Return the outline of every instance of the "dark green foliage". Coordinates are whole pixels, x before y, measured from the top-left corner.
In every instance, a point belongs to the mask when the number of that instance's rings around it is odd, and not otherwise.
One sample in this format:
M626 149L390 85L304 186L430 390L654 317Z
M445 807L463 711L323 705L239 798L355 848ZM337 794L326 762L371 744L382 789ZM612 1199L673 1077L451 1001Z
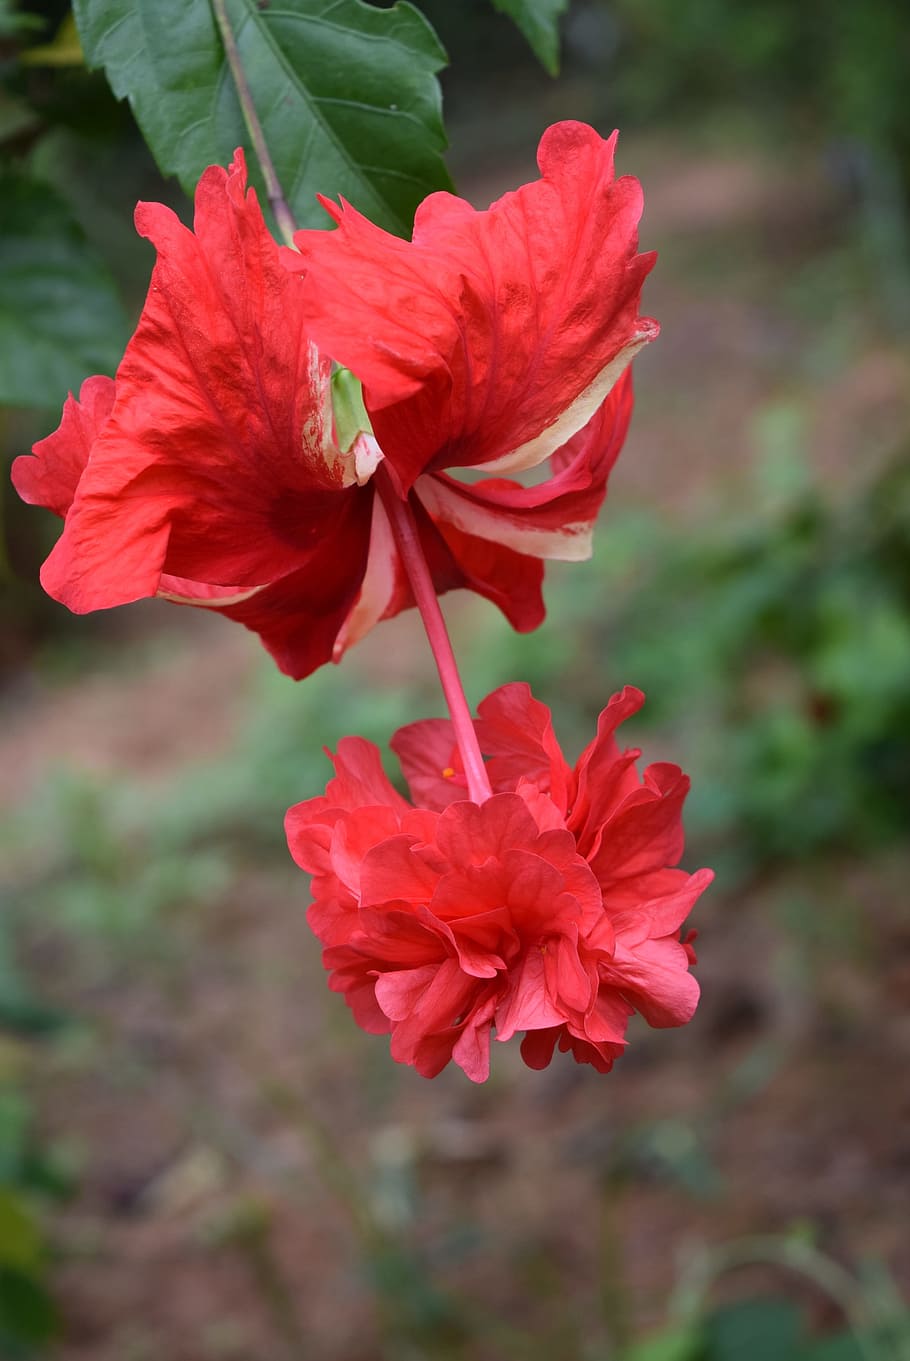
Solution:
M800 1310L783 1298L746 1299L712 1312L701 1322L678 1325L647 1338L625 1353L622 1361L865 1361L871 1354L854 1334L844 1331L814 1338L808 1335ZM899 1361L899 1352L874 1350L883 1361Z
M4 231L0 264L0 403L56 408L68 388L77 390L84 376L96 372L113 372L128 334L126 319L110 275L57 194L51 188L10 167L0 173L0 197L4 206Z
M436 73L446 56L428 23L406 2L383 11L356 0L292 0L279 6L259 6L251 0L228 0L227 11L278 177L299 225L324 227L328 220L316 200L317 193L345 197L370 218L393 232L408 233L417 204L430 191L450 186L441 155L445 143ZM250 144L209 0L77 0L74 8L88 63L104 67L116 96L127 98L162 171L176 175L190 194L206 165L228 163L236 146ZM252 179L262 186L253 157L248 154Z
M717 1311L705 1323L701 1358L705 1361L780 1361L863 1361L864 1353L859 1341L851 1333L840 1332L829 1337L814 1339L808 1338L800 1313L796 1306L782 1299L769 1298L747 1300Z
M25 1360L37 1354L36 1350L49 1341L57 1330L57 1315L51 1299L43 1285L34 1275L0 1266L0 1353L9 1361Z
M611 646L612 664L654 696L647 714L653 722L669 719L703 735L700 751L706 765L695 782L702 826L729 835L752 863L807 856L825 848L858 849L900 835L910 794L910 468L902 458L856 503L831 511L814 491L805 493L778 517L761 519L683 544L668 544L647 583L631 594L609 620L602 646Z
M34 1137L32 1105L17 1074L26 1052L24 1045L58 1028L64 1019L39 1001L19 967L6 916L0 916L0 1356L6 1361L28 1361L57 1330L57 1312L46 1285L49 1259L39 1210L44 1202L58 1199L70 1191L70 1176L57 1154Z
M0 0L0 38L8 38L32 31L40 30L44 21L38 16L22 12L17 9L13 0Z
M569 0L491 0L496 9L512 18L523 34L540 62L551 75L556 76L559 70L559 38L558 21L568 8Z
M906 16L888 0L872 0L863 6L838 9L817 2L794 7L785 0L752 0L748 5L728 6L721 0L708 0L684 10L670 0L613 0L611 8L619 29L623 70L616 71L622 96L636 80L640 106L658 112L724 99L768 102L767 117L777 120L788 109L827 128L843 127L875 139L892 136L906 125L900 97L908 43Z
M51 1156L35 1144L29 1103L14 1084L0 1076L0 1356L11 1361L29 1357L57 1331L57 1313L45 1283L49 1264L47 1250L36 1207L47 1195L58 1196L68 1189L65 1178Z
M790 140L794 133L835 143L840 171L874 193L877 179L891 168L903 185L905 214L910 206L910 126L906 114L906 73L910 59L910 32L905 7L890 0L870 0L862 5L794 4L789 0L753 0L740 6L713 0L683 7L670 0L614 0L600 11L601 22L614 29L614 59L609 75L611 110L624 122L713 114L719 123L723 109L761 121L769 138Z

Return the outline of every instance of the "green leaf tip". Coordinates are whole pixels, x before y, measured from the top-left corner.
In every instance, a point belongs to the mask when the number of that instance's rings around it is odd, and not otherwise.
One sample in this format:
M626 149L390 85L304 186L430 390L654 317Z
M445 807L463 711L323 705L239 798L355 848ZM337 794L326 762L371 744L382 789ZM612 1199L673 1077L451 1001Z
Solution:
M560 64L558 20L568 9L568 0L492 0L495 9L511 18L527 40L534 53L547 72L554 77L558 75Z

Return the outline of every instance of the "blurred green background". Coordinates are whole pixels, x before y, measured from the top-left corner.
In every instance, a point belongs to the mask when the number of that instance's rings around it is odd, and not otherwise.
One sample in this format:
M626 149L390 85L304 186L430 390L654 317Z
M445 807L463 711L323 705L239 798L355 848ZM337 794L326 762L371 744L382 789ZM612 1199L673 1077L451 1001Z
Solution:
M661 252L643 301L664 332L637 362L637 417L611 485L593 563L548 571L548 624L520 639L482 602L453 599L447 607L472 701L503 681L524 678L554 710L563 747L574 758L612 691L634 682L650 699L631 737L650 759L677 759L692 776L686 865L714 864L719 880L697 911L703 1006L684 1032L634 1031L628 1054L607 1079L565 1063L535 1075L505 1046L484 1089L449 1071L430 1084L393 1064L328 991L305 921L306 885L285 852L280 821L288 804L320 791L329 770L321 748L354 731L384 742L399 723L442 707L414 618L396 619L334 668L298 686L275 673L254 639L225 621L155 603L77 621L42 596L35 579L58 523L3 492L7 552L0 612L3 915L0 919L0 1356L85 1361L344 1361L524 1358L566 1361L897 1361L910 1355L904 1296L910 1281L910 922L907 911L910 739L910 126L905 95L910 19L899 4L573 0L562 20L562 74L546 77L514 26L484 0L426 0L452 64L443 77L454 179L478 206L530 176L541 128L562 116L622 129L618 166L645 184L642 247ZM6 462L54 427L67 388L115 365L142 301L152 253L130 228L136 198L162 198L186 213L179 189L160 180L126 109L79 62L64 4L0 4L0 425Z

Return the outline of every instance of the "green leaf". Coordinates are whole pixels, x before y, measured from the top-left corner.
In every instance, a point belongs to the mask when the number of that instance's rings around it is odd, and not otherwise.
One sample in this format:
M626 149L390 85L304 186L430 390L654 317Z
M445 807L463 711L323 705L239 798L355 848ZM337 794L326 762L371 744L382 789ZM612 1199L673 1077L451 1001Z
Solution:
M436 71L446 62L445 53L428 22L406 2L384 10L356 0L226 0L227 12L278 178L300 226L326 226L327 217L314 198L318 192L333 197L342 194L371 219L398 233L409 232L416 206L428 192L451 186L441 155L446 145ZM163 172L176 175L190 194L207 164L228 164L237 145L250 146L238 99L208 0L75 0L74 9L88 65L104 67L116 96L129 99L138 122ZM251 173L261 190L262 181L250 154Z
M31 31L40 31L45 25L45 19L38 15L20 12L12 0L0 0L0 38L9 38Z
M864 1361L869 1354L869 1350L864 1348L856 1337L850 1333L842 1333L808 1344L799 1354L798 1361Z
M12 1270L0 1269L0 1356L9 1357L32 1355L31 1348L48 1342L58 1330L58 1318L53 1302L40 1281Z
M28 1274L35 1272L41 1264L43 1253L40 1233L32 1217L19 1198L10 1191L0 1187L0 1265Z
M0 199L4 208L0 278L0 404L57 408L68 390L77 387L88 373L114 371L127 337L127 321L110 276L63 202L52 189L13 170L0 171Z
M759 1299L741 1302L716 1311L706 1322L707 1352L710 1361L775 1361L795 1361L798 1351L800 1331L800 1319L798 1309L787 1301L774 1299Z
M16 98L0 87L0 142L4 142L36 127L41 120L37 112L23 100Z
M568 0L493 0L494 8L511 18L524 35L538 59L551 76L557 76L559 69L559 44L558 19L568 9Z
M704 1342L700 1325L694 1323L674 1326L670 1329L654 1333L638 1341L627 1350L623 1352L622 1361L704 1361Z

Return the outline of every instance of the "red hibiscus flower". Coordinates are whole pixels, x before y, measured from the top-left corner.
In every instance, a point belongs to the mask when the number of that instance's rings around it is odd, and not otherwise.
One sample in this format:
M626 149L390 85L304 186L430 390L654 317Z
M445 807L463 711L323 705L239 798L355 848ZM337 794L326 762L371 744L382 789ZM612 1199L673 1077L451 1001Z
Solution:
M342 739L326 794L291 808L285 823L294 860L313 876L309 923L322 942L332 990L343 993L359 1024L370 1033L391 1033L391 1056L432 1077L453 1059L474 1082L488 1077L491 1032L504 1041L523 1030L522 1055L531 1068L546 1067L556 1046L605 1073L623 1051L628 1020L638 1010L653 1027L678 1026L692 1018L699 990L688 969L695 953L679 936L681 925L713 874L672 869L682 854L681 808L690 782L675 765L655 764L638 776L635 750L618 750L616 727L643 704L643 694L627 686L601 713L596 737L572 770L565 761L553 733L549 710L522 683L499 688L479 705L476 727L493 793L482 805L465 800L450 722L432 719L401 728L392 741L418 807L398 794L385 776L377 747L355 736Z
M139 324L113 380L95 376L67 401L59 429L13 465L13 479L20 496L64 516L64 531L41 572L45 590L79 613L155 595L216 610L256 631L284 671L301 678L413 601L372 474L382 463L399 495L409 495L437 592L465 586L496 602L517 629L534 629L542 620L542 558L585 558L608 476L625 437L632 401L628 361L657 329L637 316L639 293L653 257L635 254L641 195L636 180L613 178L612 144L579 123L551 127L540 145L541 178L479 213L451 195L432 195L418 212L413 244L390 237L346 207L336 232L301 232L299 253L279 248L266 228L239 151L229 172L212 166L199 181L192 233L163 205L139 204L137 229L153 241L159 254ZM346 363L362 380L373 426L341 446L331 402L331 360ZM532 488L496 475L467 486L442 470L471 466L498 475L547 461L550 476Z

